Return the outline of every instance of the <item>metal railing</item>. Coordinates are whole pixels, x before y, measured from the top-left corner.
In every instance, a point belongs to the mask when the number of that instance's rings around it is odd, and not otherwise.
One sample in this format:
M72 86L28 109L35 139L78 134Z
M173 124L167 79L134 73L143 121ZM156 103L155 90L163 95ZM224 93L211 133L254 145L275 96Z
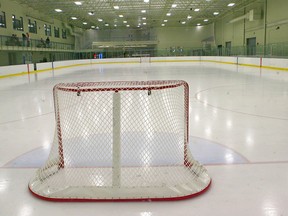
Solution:
M114 58L137 57L144 55L148 55L152 57L179 56L238 56L257 57L280 58L288 58L288 42L268 44L267 46L258 45L253 47L245 46L234 46L230 48L224 47L219 48L217 47L187 47L173 46L162 49L158 49L156 45L150 45L150 47L115 47L79 50L75 50L74 45L54 42L47 43L40 40L30 40L29 44L21 38L6 36L0 36L0 52L2 51L9 50L9 53L16 56L9 58L9 62L0 63L0 65L6 65L23 64L23 54L34 53L32 62L51 61L76 60L78 59L107 58Z
M64 50L74 50L74 45L62 43L54 42L46 42L46 40L40 40L30 39L28 42L27 39L23 39L22 37L18 37L15 35L11 35L13 36L0 36L0 49L3 50L7 49L10 50L30 50L45 49Z

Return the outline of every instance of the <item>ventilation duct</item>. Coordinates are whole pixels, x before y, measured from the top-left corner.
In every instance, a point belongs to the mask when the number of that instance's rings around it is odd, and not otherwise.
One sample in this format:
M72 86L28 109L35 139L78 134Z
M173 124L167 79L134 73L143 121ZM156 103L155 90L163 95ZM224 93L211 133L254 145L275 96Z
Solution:
M233 19L229 21L229 23L233 23L246 19L250 21L258 20L261 19L261 11L256 10L252 9L254 10L251 10L247 13L244 15Z

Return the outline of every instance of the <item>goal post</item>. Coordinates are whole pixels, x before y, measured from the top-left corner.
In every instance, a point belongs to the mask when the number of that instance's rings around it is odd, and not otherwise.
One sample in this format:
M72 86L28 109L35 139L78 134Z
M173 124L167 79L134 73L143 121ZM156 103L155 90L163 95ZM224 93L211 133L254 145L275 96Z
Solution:
M177 80L169 80L167 81L130 81L63 83L56 85L53 90L54 98L56 126L54 139L49 156L44 166L37 170L35 174L31 179L28 186L30 191L36 196L46 200L63 201L123 201L146 200L178 200L192 197L201 194L209 187L211 180L206 169L193 158L189 146L189 87L185 81Z
M113 94L113 153L112 157L113 162L112 173L113 177L112 178L112 186L115 187L120 187L121 185L120 181L121 177L121 127L121 100L120 93L116 90Z
M151 63L151 58L150 54L141 54L140 57L140 63Z

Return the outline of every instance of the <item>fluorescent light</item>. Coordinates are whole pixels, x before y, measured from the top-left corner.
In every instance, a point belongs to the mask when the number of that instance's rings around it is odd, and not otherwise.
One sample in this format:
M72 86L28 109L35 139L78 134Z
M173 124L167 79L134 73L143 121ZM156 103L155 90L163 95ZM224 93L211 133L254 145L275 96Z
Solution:
M146 23L143 23L143 25L146 25Z
M108 22L107 24L106 22L105 26L109 26Z
M177 4L172 4L172 8L176 8L177 6Z
M114 9L118 10L120 7L118 6L114 6Z
M214 12L213 15L219 15L219 12Z
M210 21L207 19L202 20L205 22L206 22Z
M94 15L94 12L92 11L87 13L91 16Z
M117 24L114 24L114 27L117 27Z
M127 23L126 19L125 21L124 19L123 23Z
M168 13L165 15L170 16L171 16L171 13Z
M123 16L124 15L120 15L118 16L122 18Z
M83 25L87 25L87 22L83 22Z
M165 24L161 24L161 26L165 26Z
M146 10L141 10L141 13L146 13Z
M125 25L128 27L130 27L130 25Z
M81 1L80 1L73 2L77 5L82 5L82 2Z
M164 22L168 22L168 20L164 20Z
M197 8L193 10L196 12L201 11L199 10L201 9Z
M187 19L191 19L193 17L189 15L188 14Z
M76 17L71 17L72 20L76 20L78 18Z
M142 20L146 20L146 17L142 17Z
M55 9L56 12L62 12L62 10L60 9Z
M95 27L96 26L92 26L90 27L94 29Z
M230 3L226 6L232 7L236 4L234 3Z
M145 3L149 3L149 0L144 0Z
M182 21L181 24L186 24L186 21Z
M202 24L198 23L197 26L200 26Z
M100 18L99 19L98 17L98 21L101 22L104 20Z

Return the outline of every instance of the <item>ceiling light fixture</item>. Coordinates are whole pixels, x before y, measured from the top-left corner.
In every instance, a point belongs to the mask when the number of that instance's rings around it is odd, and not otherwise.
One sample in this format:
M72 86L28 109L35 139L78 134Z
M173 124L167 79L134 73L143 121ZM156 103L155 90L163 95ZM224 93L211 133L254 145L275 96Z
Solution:
M119 10L120 7L118 6L114 6L114 9Z
M71 17L72 20L76 20L78 18L76 17Z
M123 23L127 23L126 19L125 21L124 19Z
M60 9L55 9L56 12L62 12L62 10Z
M146 17L142 17L142 20L146 20Z
M82 3L81 1L78 1L74 2L74 3L79 6L83 4Z
M193 17L189 15L188 14L187 19L191 19Z
M182 21L181 24L186 24L186 21Z
M214 12L213 15L215 15L215 16L220 14L218 13L220 12Z
M206 22L210 21L207 19L202 20L205 22Z
M99 17L98 21L101 22L104 20L100 18Z
M146 10L141 10L141 13L146 13Z
M144 0L145 3L149 3L149 0Z
M230 3L226 6L231 7L232 7L236 4L234 3Z
M161 26L165 26L165 24L161 24Z
M177 4L172 4L172 8L176 8L177 6Z
M168 22L168 20L164 20L164 22Z
M201 9L197 8L193 10L196 12L199 12L200 10Z
M119 17L123 18L124 16L123 15L119 15Z
M87 25L87 22L83 22L83 25Z
M92 11L87 13L91 16L94 15L94 12Z
M171 13L168 13L165 15L170 16L171 16Z

